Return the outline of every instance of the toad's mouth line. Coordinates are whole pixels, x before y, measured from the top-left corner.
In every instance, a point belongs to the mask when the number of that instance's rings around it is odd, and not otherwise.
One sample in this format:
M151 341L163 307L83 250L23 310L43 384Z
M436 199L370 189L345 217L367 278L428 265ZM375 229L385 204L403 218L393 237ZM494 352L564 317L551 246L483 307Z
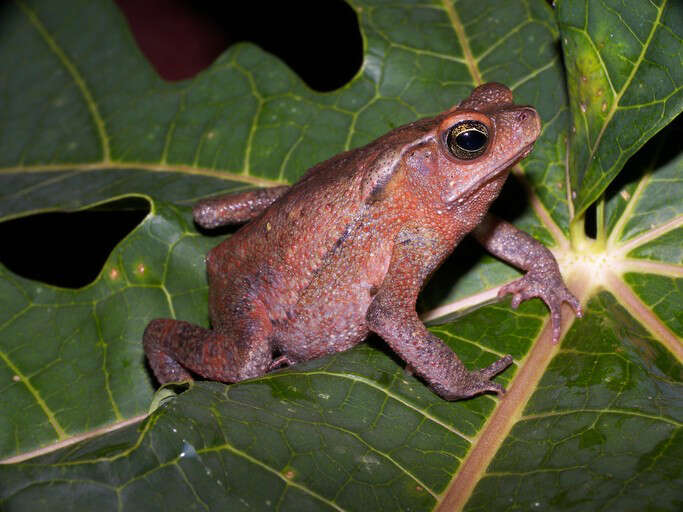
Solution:
M462 203L478 190L480 190L486 183L494 178L507 169L511 167L528 156L534 148L535 141L526 146L516 155L497 167L493 170L470 185L467 189L462 192L457 194L457 197L449 197L446 201L450 204L455 202Z

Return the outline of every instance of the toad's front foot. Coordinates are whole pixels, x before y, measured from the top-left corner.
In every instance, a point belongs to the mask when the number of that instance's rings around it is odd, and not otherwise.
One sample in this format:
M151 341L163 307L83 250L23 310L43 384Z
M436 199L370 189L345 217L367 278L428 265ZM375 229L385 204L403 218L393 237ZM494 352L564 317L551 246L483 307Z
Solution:
M449 400L454 400L472 397L488 391L494 392L500 395L505 394L505 388L501 385L490 380L513 363L513 359L511 355L507 355L485 368L471 372L467 371L458 376L454 385L440 394L445 398Z
M583 312L579 301L567 288L558 270L539 271L531 270L521 278L501 287L498 293L499 298L509 293L513 294L511 305L515 310L522 301L537 297L544 301L550 310L552 329L552 340L554 344L559 341L561 330L561 306L564 301L571 306L578 318L582 317Z

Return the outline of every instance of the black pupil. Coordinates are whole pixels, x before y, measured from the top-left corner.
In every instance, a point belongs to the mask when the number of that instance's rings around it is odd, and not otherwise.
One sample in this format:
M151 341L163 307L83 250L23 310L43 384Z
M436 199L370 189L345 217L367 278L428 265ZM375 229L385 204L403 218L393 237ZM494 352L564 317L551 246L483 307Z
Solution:
M478 151L486 144L487 136L478 130L473 129L469 129L456 136L456 144L462 149L466 151Z

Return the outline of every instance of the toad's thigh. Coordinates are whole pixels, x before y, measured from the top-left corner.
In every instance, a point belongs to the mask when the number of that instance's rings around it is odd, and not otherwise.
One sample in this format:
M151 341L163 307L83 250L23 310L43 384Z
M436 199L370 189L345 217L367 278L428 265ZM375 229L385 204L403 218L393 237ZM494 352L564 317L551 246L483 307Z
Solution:
M268 303L265 299L263 292L268 283L264 283L263 276L269 273L263 270L266 266L261 264L234 257L230 252L217 250L220 246L209 253L207 260L207 270L209 285L209 310L212 328L227 332L234 330L234 325L240 325L248 319L254 317L258 317L258 324L270 323L271 313Z

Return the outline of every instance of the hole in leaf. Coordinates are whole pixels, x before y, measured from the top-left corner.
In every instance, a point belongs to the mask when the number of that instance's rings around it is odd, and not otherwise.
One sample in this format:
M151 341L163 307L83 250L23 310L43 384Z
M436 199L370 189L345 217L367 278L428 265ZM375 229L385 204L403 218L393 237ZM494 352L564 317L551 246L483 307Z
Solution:
M143 2L136 0L116 0L127 19L142 51L150 60L162 77L168 80L178 80L190 77L208 66L231 44L242 41L251 41L286 62L310 88L321 92L334 90L347 83L360 69L362 62L362 40L356 15L352 8L342 0L286 2L228 2L213 0L150 0Z
M149 202L140 198L125 198L78 212L58 212L44 213L11 220L0 224L0 262L13 272L23 277L66 288L80 288L92 282L98 275L114 247L138 225L150 211Z
M585 214L584 231L585 235L589 238L594 239L597 237L597 222L596 207L596 203L592 203L587 209Z

